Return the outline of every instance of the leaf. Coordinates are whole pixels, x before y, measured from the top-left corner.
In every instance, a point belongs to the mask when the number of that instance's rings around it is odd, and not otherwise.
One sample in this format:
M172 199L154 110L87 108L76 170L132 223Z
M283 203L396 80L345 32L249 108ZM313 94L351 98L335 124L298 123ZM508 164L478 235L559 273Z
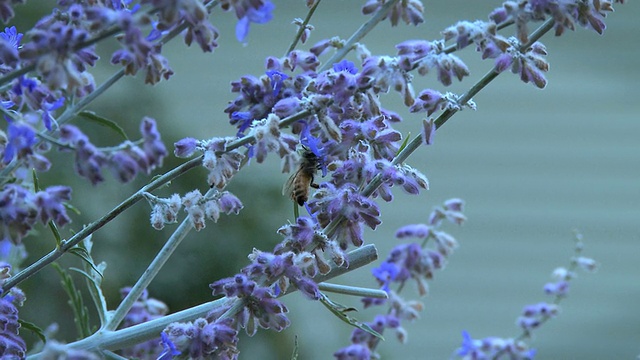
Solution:
M95 307L98 313L101 325L102 327L108 323L110 315L107 307L107 303L101 288L101 284L103 279L103 274L106 269L106 263L95 264L95 263L90 254L93 246L91 236L89 236L76 246L84 251L83 255L85 260L84 267L84 271L79 269L72 269L86 277L87 285Z
M48 225L52 232L56 242L56 246L59 247L60 247L61 243L61 237L58 229L56 224L52 221L50 221L49 220Z
M87 251L87 250L81 247L77 246L74 247L68 250L71 254L78 256L80 258L87 264L102 278L103 276L101 272L95 265L90 255ZM88 278L92 278L90 275L86 274Z
M368 325L359 321L358 320L347 315L346 312L351 311L355 311L356 309L351 307L347 307L343 305L334 302L328 298L325 294L321 293L320 302L330 311L337 317L344 322L362 330L384 341L384 337L379 333L374 330Z
M406 147L411 136L411 132L409 132L407 136L405 138L403 142L398 150L396 154L396 156Z
M34 191L37 192L41 190L39 184L39 180L37 176L35 169L33 169L32 172L32 179L34 186Z
M71 307L74 314L74 319L80 340L92 334L88 310L84 304L82 296L80 292L76 287L70 275L55 262L51 265L56 269L60 276L62 285L69 298L69 304Z
M63 202L64 207L68 210L72 211L76 214L79 215L81 214L80 210L75 207L74 206L70 204L65 202L64 204Z
M129 140L126 134L122 128L115 122L106 118L100 116L91 111L81 111L78 115L105 127L109 128L113 130L120 135L125 140Z
M18 319L18 321L20 325L20 330L27 330L31 332L35 335L44 343L46 343L46 338L43 330L36 325L30 322Z

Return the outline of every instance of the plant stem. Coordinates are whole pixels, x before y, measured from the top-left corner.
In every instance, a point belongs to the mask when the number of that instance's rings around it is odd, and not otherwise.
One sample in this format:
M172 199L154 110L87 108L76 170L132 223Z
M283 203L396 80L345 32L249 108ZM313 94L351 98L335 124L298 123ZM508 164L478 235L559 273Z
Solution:
M66 345L69 349L94 350L98 349L109 350L115 350L125 348L158 337L160 332L170 323L190 321L205 316L212 310L224 306L230 306L230 309L223 316L232 317L243 308L243 300L236 298L231 299L221 298L176 313L123 329L114 331L108 330L101 330L86 338ZM319 282L328 280L366 265L377 259L377 251L374 245L370 244L354 250L347 254L350 267L348 269L334 265L329 273L313 279ZM28 359L38 359L41 354L35 354L28 357ZM297 290L293 288L289 289L293 289L282 296Z
M152 181L143 187L99 219L90 224L67 240L62 242L60 246L55 249L15 275L7 280L2 287L2 293L6 293L11 288L30 277L30 276L59 258L71 248L77 244L85 238L99 229L130 207L143 198L143 194L154 190L174 179L186 172L200 165L202 161L202 155L184 163Z
M314 4L310 9L306 17L303 21L292 43L286 53L285 56L292 52L295 48L296 47L298 42L301 38L310 20L321 1L322 0L316 0Z
M349 51L351 51L354 45L365 36L381 21L385 18L391 9L400 0L391 0L384 4L370 20L365 23L350 37L342 48L337 50L335 54L320 67L318 72L324 71L330 68L335 63L344 58Z

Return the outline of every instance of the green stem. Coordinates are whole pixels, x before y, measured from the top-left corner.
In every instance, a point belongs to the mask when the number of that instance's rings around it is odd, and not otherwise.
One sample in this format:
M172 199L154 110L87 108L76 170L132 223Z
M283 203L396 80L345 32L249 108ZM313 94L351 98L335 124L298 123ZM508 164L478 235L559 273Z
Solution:
M320 67L318 72L324 71L330 68L335 63L344 58L348 52L352 50L354 45L365 36L381 21L386 17L391 9L400 0L391 0L383 5L373 17L359 28L347 41L343 47L337 50L335 54Z
M244 308L243 300L236 298L231 299L222 298L140 324L116 331L108 330L101 330L86 338L66 345L69 349L92 350L100 349L107 350L115 350L125 348L158 337L160 332L170 323L192 321L198 318L206 316L212 310L222 307L231 306L222 316L225 318L234 316ZM357 269L368 264L377 259L377 251L374 245L368 244L348 253L349 269L343 267L333 266L328 274L313 278L318 282L328 280ZM38 359L41 354L35 354L28 357L28 359ZM289 291L285 295L296 290L293 286Z
M59 258L71 248L88 236L96 231L143 198L143 194L154 190L160 187L165 183L174 179L186 172L200 165L202 161L202 156L188 161L150 182L99 219L85 227L73 236L67 240L62 242L61 245L20 272L6 281L2 287L2 293L6 293L6 291L28 278L43 268Z
M308 24L315 11L319 5L321 1L322 0L316 0L315 3L310 9L306 17L303 21L292 43L286 53L285 56L292 52L295 48L300 40L305 31L306 27Z
M192 222L186 217L167 241L163 247L126 296L115 311L105 326L105 330L115 330L120 324L133 305L155 277L186 236L193 228ZM218 190L211 189L205 194L205 198Z

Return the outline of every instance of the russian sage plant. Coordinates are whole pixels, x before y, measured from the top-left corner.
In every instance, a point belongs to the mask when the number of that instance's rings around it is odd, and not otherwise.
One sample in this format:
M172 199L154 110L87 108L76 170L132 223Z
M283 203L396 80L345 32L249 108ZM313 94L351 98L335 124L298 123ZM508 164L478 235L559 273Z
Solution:
M242 350L241 331L252 337L257 331L281 331L291 326L285 295L294 292L324 305L329 313L354 328L342 348L317 350L317 358L374 359L385 338L394 335L403 343L408 337L403 325L418 318L435 272L442 270L459 244L445 227L464 223L463 200L454 198L434 207L423 223L403 226L395 233L400 242L371 272L379 288L337 285L327 281L377 260L376 244L367 244L365 230L381 227L379 201L392 202L397 191L415 195L429 188L427 177L408 161L417 148L432 145L438 129L462 109L477 109L473 97L499 75L516 76L524 83L541 89L546 86L547 49L539 40L549 33L558 36L581 27L603 34L606 16L620 0L511 0L488 12L487 20L461 21L442 30L439 39L411 39L396 44L396 54L373 54L366 46L366 35L376 26L425 26L425 4L418 0L368 0L362 6L362 26L346 39L334 37L306 44L315 26L322 26L321 0L307 0L308 14L292 20L297 30L283 46L284 56L274 54L264 59L265 72L245 75L230 84L229 104L216 115L227 114L234 135L200 139L197 133L173 143L173 156L184 160L172 169L162 165L170 154L161 134L166 126L149 117L121 121L139 121L139 134L127 134L124 125L90 110L94 101L124 77L138 75L150 86L175 76L162 47L170 41L183 41L215 56L219 31L209 15L236 17L236 40L245 43L258 24L268 24L281 4L265 0L150 0L82 1L58 0L54 8L27 30L8 25L0 35L0 90L4 120L0 132L1 300L0 353L3 359L87 359L110 358L168 359L237 359ZM234 276L202 279L212 292L212 300L175 313L146 289L189 233L225 219L223 215L242 215L243 203L253 199L226 189L245 166L261 166L269 156L281 159L280 169L264 168L265 172L285 172L292 176L283 191L294 205L295 221L273 224L273 233L265 235L279 240L274 248L259 241ZM101 284L110 274L99 252L93 252L92 235L140 201L150 204L148 237L163 237L156 231L170 227L172 234L135 284L120 284L122 298L115 310L109 307ZM578 269L595 271L596 261L583 256L581 236L577 233L575 251L569 266L556 269L544 290L553 300L525 306L517 321L523 333L512 336L475 339L462 329L461 347L452 350L452 357L467 359L532 359L536 352L527 342L533 331L558 314L558 307ZM79 339L69 343L58 342L52 329L19 309L29 297L48 297L42 293L24 293L18 287L39 271L53 268L58 272L70 300ZM87 225L71 222L85 206L68 184L57 184L46 172L69 164L51 162L54 151L71 156L75 173L98 190L109 175L123 184L143 176L148 183L132 194L117 194L121 203ZM454 82L467 80L470 70L456 53L473 50L493 68L461 94L442 90ZM118 70L101 83L96 83L90 69L100 60L97 47L108 41L118 44L108 60ZM403 120L399 110L385 107L388 92L398 92L415 125L414 137L405 136L393 127ZM195 168L206 168L206 177L191 191L164 196L160 191L180 181L183 174ZM358 317L353 306L339 304L330 297L334 292L361 297L363 307L380 310L373 320ZM6 25L20 14L22 0L0 0L0 16ZM91 318L71 270L83 275L98 319ZM49 243L54 250L32 262L24 262L33 242ZM72 255L81 258L83 269L66 269L55 261ZM427 76L432 86L414 90L413 77ZM25 332L33 332L42 340L29 345L22 339ZM291 345L292 358L298 358L297 348Z

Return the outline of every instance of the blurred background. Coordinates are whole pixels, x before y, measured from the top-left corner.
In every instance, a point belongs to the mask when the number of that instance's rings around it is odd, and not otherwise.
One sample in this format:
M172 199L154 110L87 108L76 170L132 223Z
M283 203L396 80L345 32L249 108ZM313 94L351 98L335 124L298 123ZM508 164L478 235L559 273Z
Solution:
M409 343L400 346L390 333L378 350L383 359L448 359L461 342L461 332L466 329L474 338L518 336L515 320L525 305L552 300L541 291L555 267L567 265L573 253L573 229L577 229L585 236L585 254L602 264L597 274L581 274L572 285L568 299L561 304L561 315L538 330L530 345L538 350L537 359L629 359L640 355L640 261L640 205L640 103L636 98L640 83L637 15L640 5L630 1L607 18L608 28L603 36L581 28L560 38L549 36L542 39L549 53L548 85L544 91L520 82L517 76L505 73L474 98L479 110L460 112L438 131L433 145L419 150L408 162L428 175L432 189L414 197L397 191L394 203L381 205L383 225L366 233L366 241L377 245L382 260L397 241L392 234L403 224L424 222L432 208L450 197L465 199L468 222L459 228L447 228L461 243L444 271L435 275L421 320L405 326L409 332ZM235 39L233 14L215 12L210 19L220 29L219 49L205 55L196 47L185 49L178 38L163 49L176 75L153 87L145 85L142 76L122 80L88 109L119 122L133 139L138 137L138 126L144 115L156 118L167 148L182 137L232 136L235 132L222 110L234 97L228 83L246 74L262 75L266 56L282 56L294 35L293 17L306 17L304 2L277 1L272 23L252 26L246 46ZM219 222L189 236L149 289L151 296L162 300L175 312L211 299L209 283L239 271L253 247L268 251L281 239L274 231L292 218L292 204L280 191L288 175L279 173L279 160L272 156L265 164L252 164L235 177L228 189L240 197L246 206L239 216L222 217ZM319 305L294 294L285 298L293 325L281 333L261 331L252 339L240 339L241 359L289 359L297 336L300 359L327 359L348 343L351 329ZM111 308L119 302L119 288L133 284L176 226L154 232L149 225L149 205L141 202L94 235L94 259L108 262L103 285ZM363 40L373 54L395 54L395 44L408 39L438 39L440 31L460 20L485 19L500 1L426 1L425 23L418 27L403 25L393 28L385 21ZM80 210L66 236L102 215L149 180L141 178L122 186L107 175L108 181L95 187L74 177L71 157L50 153L61 164L40 178L43 186L73 182L73 205ZM75 328L56 272L50 267L20 285L29 297L20 316L43 327L55 322L60 326L58 339L69 342L75 340ZM311 22L316 28L304 49L329 36L349 37L367 18L360 14L361 1L325 1ZM472 48L458 53L472 71L468 80L443 89L432 76L415 79L415 90L428 87L462 93L491 68L491 62L481 62ZM207 188L206 171L197 168L156 193L161 196ZM397 93L384 96L386 107L402 114L405 121L397 128L404 134L418 134L421 118L404 111ZM51 8L42 0L19 8L15 24L22 33ZM52 237L45 229L25 241L30 254L27 265L52 249ZM376 287L369 270L379 262L335 280L339 283ZM115 42L98 48L103 60L94 73L99 84L118 69L107 63ZM98 146L113 146L111 132L76 120ZM360 308L359 299L334 295L335 301ZM355 316L369 322L376 313L362 310ZM163 172L181 163L171 155L167 159ZM61 261L63 266L80 266L78 260L67 257ZM415 288L407 287L406 297L415 296Z

